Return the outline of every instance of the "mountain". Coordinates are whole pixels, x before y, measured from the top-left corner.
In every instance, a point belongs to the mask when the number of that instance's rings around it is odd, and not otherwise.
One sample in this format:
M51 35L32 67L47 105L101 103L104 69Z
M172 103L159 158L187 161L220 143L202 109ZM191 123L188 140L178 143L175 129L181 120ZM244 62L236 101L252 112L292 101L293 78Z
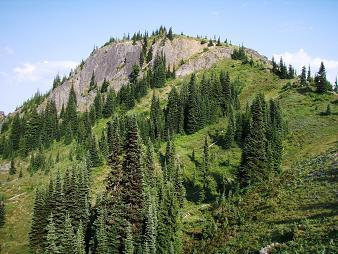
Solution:
M317 85L327 82L324 76L303 79L283 63L277 64L253 50L225 42L174 34L162 27L151 35L136 34L131 38L111 41L93 51L89 57L45 95L37 95L20 107L20 113L6 117L0 137L0 253L42 253L43 249L64 248L74 249L89 248L92 253L107 253L109 249L118 253L132 253L132 249L150 253L322 253L335 253L337 164L336 159L337 147L338 95L327 87L325 92L317 92ZM110 82L106 90L100 89L105 79ZM87 233L81 233L80 220Z

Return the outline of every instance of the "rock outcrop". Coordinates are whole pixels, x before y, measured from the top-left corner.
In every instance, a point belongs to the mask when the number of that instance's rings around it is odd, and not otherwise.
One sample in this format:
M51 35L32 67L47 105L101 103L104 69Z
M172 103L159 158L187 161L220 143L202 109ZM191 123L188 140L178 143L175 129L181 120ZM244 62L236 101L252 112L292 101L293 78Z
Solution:
M93 72L95 76L95 80L100 88L104 78L110 82L110 87L118 91L122 85L126 83L131 72L134 64L139 64L139 58L142 47L141 42L137 42L134 46L131 41L125 41L123 42L115 42L94 50L82 66L78 66L64 83L52 90L43 103L39 106L38 110L42 110L46 105L48 100L54 100L58 111L61 111L62 105L66 106L71 87L73 86L76 94L78 111L82 112L89 109L96 95L95 91L89 91L89 84ZM178 36L172 41L164 38L156 40L152 47L154 57L159 51L165 54L167 63L171 68L175 66L176 70L176 76L181 77L192 73L199 70L209 68L218 61L222 59L230 58L234 47L227 47L223 46L219 47L207 47L207 44L201 44L199 39L182 36ZM151 66L154 59L150 63Z

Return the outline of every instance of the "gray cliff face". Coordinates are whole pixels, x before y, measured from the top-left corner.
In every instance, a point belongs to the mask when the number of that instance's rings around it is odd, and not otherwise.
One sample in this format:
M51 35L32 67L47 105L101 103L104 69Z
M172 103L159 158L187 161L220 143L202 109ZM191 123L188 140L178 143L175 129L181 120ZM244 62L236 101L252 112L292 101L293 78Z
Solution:
M101 48L95 50L87 59L82 67L77 67L73 72L69 79L52 91L43 103L39 106L38 110L42 110L46 105L48 100L54 100L58 111L61 111L62 105L66 106L71 87L73 86L76 94L78 111L83 112L89 109L96 95L95 91L88 92L90 80L93 72L99 88L105 78L110 82L110 88L114 89L118 91L122 85L128 83L128 77L132 70L132 66L139 63L139 58L142 47L141 42L137 42L134 46L131 41L124 41L110 44ZM159 39L152 45L153 53L153 60L149 63L152 65L156 53L162 52L165 54L167 63L172 69L174 65L176 69L176 77L182 77L196 71L209 68L218 61L222 59L230 58L234 47L217 47L215 46L208 48L206 44L201 44L199 40L192 38L179 36L172 41L165 39ZM253 51L249 53L259 54ZM180 65L183 59L184 64Z

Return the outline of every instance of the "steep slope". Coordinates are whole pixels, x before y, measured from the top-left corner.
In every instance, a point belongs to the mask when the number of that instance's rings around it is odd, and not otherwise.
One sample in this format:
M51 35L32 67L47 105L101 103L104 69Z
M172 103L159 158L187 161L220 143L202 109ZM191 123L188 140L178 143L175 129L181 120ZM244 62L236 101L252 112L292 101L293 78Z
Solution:
M266 199L259 196L259 191L245 197L247 207L243 206L243 213L250 213L248 221L239 228L229 228L228 234L220 235L221 239L214 239L219 243L209 242L231 253L237 253L249 250L256 251L275 240L283 237L283 232L289 230L292 224L305 219L311 220L315 214L317 219L337 216L325 216L325 212L330 214L334 203L333 187L335 182L322 187L315 177L306 178L306 174L299 175L302 168L292 166L300 160L307 160L335 147L337 140L335 127L338 121L337 115L324 116L320 114L326 107L327 103L337 100L337 96L330 94L324 95L302 94L295 89L282 89L288 81L280 79L270 72L267 65L253 66L229 59L233 47L221 46L208 47L195 38L178 37L173 40L157 41L152 46L155 52L161 50L165 52L168 63L176 66L177 79L167 82L165 87L153 90L160 96L162 106L166 105L167 95L173 86L180 87L189 81L188 74L196 72L199 80L203 73L218 73L222 70L228 71L231 79L241 88L240 100L242 107L253 99L254 93L263 92L268 98L274 98L280 100L289 128L289 133L285 141L284 149L283 170L293 175L292 181L306 179L313 186L297 185L297 181L290 188L288 179L280 184L281 188L279 196ZM58 168L62 171L73 163L68 157L76 148L75 144L66 145L62 142L56 142L45 152L47 158L52 157L55 162L48 170L38 172L30 176L27 167L29 162L28 158L20 160L16 170L23 170L23 177L8 176L7 172L0 172L1 192L5 193L7 219L5 227L0 230L0 242L3 253L29 253L28 240L28 233L30 226L35 187L47 182L49 175L54 175ZM79 112L86 110L95 96L94 92L88 93L89 81L94 70L97 83L101 84L104 78L110 79L111 87L118 90L122 83L126 81L133 65L138 62L141 46L139 42L133 46L131 41L111 44L96 50L85 62L84 66L76 69L69 80L52 91L48 98L55 99L59 111L68 98L69 90L73 84L77 95ZM220 118L218 122L214 123L191 135L176 135L175 141L179 158L184 164L184 176L188 187L197 169L190 156L195 149L197 161L201 161L204 137L207 135L212 136L225 130L227 123L227 118ZM198 244L209 214L210 204L199 204L194 202L194 188L187 189L188 201L184 209L183 224L186 252L191 251ZM212 163L212 174L231 180L232 176L231 172L239 165L241 151L237 146L227 150L216 143L209 149L213 157ZM103 189L109 168L105 165L91 169L92 188L90 193L94 197ZM149 91L147 96L141 99L129 113L149 113L153 91ZM98 137L110 119L99 119L93 129ZM331 150L324 156L329 159L322 164L324 177L331 166L333 155ZM322 234L331 231L333 220L328 219L323 227ZM310 212L300 205L306 197L306 207L318 206L318 212ZM311 200L310 195L322 189L324 193L315 200ZM267 63L266 59L251 51L260 63ZM292 202L286 197L295 191L299 191ZM268 204L263 210L258 210L255 201L259 201L262 206ZM317 171L316 167L306 169L306 173L313 173ZM332 104L332 112L338 112L337 104ZM165 151L165 143L160 143L160 152ZM274 230L270 230L271 223L275 223ZM59 153L60 161L55 161ZM328 207L320 207L321 202ZM224 247L224 243L229 243L229 247ZM316 227L321 223L315 220ZM277 212L277 217L270 215ZM309 234L314 231L310 227ZM273 233L279 236L274 238Z

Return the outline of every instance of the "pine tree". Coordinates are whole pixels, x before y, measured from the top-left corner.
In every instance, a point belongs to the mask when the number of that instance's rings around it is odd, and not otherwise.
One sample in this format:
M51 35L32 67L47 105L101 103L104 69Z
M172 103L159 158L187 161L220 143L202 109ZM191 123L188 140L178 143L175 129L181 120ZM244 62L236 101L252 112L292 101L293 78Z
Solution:
M216 44L216 46L221 46L221 43L220 38L219 36Z
M168 100L166 110L166 130L169 131L169 135L171 135L175 133L179 133L183 131L183 120L184 122L183 115L183 111L178 92L177 91L176 87L173 87L170 92L168 96Z
M108 90L109 85L109 81L105 80L107 79L105 77L104 80L102 84L100 92L103 93L107 92Z
M126 220L132 224L133 230L134 239L137 243L143 221L142 210L144 206L143 193L143 177L140 160L140 156L141 152L139 140L138 135L138 129L135 117L131 117L129 125L129 129L127 135L125 150L125 155L123 164L122 191L122 198L123 202L126 206L125 217Z
M163 112L160 106L160 102L159 98L154 95L156 94L153 94L150 112L150 135L153 140L160 140L162 136L163 130L163 120L164 122Z
M16 169L14 160L12 157L10 165L9 174L12 175L16 174Z
M306 86L307 81L306 76L306 67L304 66L303 65L301 74L300 78L300 82L301 86Z
M92 167L96 167L101 165L101 159L100 159L97 147L97 143L94 135L92 135L90 139L89 160L90 158L91 165Z
M64 233L62 237L63 237L63 245L62 243L64 253L75 254L74 241L75 239L74 232L70 216L67 213L64 225Z
M167 37L171 42L173 39L173 34L172 27L170 27L167 35Z
M108 253L108 241L106 228L105 219L105 210L103 210L100 212L100 216L98 218L98 231L96 236L97 238L97 244L96 253L99 254L103 254Z
M145 231L144 238L143 249L149 251L146 253L152 254L156 254L156 233L157 235L156 228L156 212L153 206L153 198L150 192L148 192L147 195L147 201L146 206Z
M108 93L107 98L105 104L103 108L103 112L102 112L104 117L106 118L111 117L115 109L116 104L115 106L116 95L114 90L112 90L112 91Z
M10 138L12 145L13 150L18 150L19 148L20 141L21 137L22 129L23 127L20 119L19 114L16 114L13 119L13 121L10 134Z
M62 253L61 250L60 245L58 245L58 243L60 240L58 239L58 235L56 229L56 228L53 217L53 213L51 213L49 218L49 222L47 228L46 246L44 254L58 254Z
M189 95L188 93L187 105L185 115L185 129L188 134L191 134L195 132L200 129L200 116L201 118L200 109L199 96L198 91L196 85L196 79L195 74L192 74L189 85L188 90Z
M101 95L98 91L94 100L95 110L96 115L96 119L101 119L102 117L102 112L103 110L102 99Z
M34 203L32 220L31 227L29 234L29 240L31 249L35 251L40 251L43 249L44 245L44 240L46 236L47 232L46 231L46 227L48 223L48 212L49 212L45 207L47 202L46 201L45 194L43 190L41 189L37 189L35 195L35 199Z
M56 244L61 247L62 241L62 237L64 228L63 227L65 219L65 209L64 194L62 188L62 182L60 173L58 170L56 177L55 184L55 188L53 194L53 206L52 210L53 216L53 220L55 224L55 231L57 239L56 240Z
M134 254L134 243L133 238L132 225L128 222L127 221L126 234L126 238L124 244L124 254Z
M95 80L95 75L93 70L92 74L89 86L89 92L96 89L97 88L97 84Z
M210 38L207 46L210 47L214 46L213 42Z
M264 97L261 95L257 95L251 107L252 115L252 123L250 127L250 131L248 136L246 139L245 144L242 155L241 164L237 176L242 186L246 186L247 184L254 183L264 180L267 176L268 172L268 164L266 151L267 151L266 143L267 145L265 123L264 119L265 115L263 105L264 101Z
M84 231L83 225L81 221L80 222L76 233L75 246L75 253L78 254L84 254L86 253L85 248Z
M319 69L318 74L315 79L316 85L317 90L315 90L319 93L325 93L328 89L330 85L326 78L326 72L325 67L323 63L322 61Z
M311 69L309 64L307 75L307 80L310 84L312 80L311 73Z
M166 60L165 56L162 51L161 55L157 53L154 60L152 71L152 82L151 87L153 87L160 88L164 86L166 79Z

